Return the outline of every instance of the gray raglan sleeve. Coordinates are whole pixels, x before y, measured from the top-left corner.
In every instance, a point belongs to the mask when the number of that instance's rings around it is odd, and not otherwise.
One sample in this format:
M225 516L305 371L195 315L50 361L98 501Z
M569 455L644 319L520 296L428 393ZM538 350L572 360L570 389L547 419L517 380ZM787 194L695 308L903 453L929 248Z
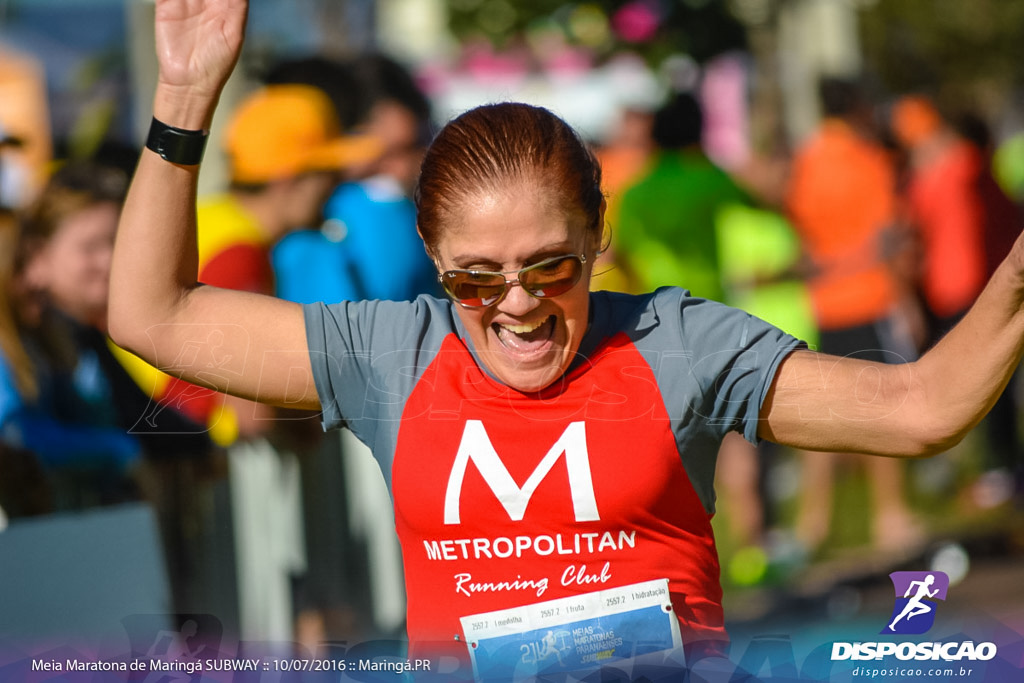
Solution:
M369 301L347 302L327 305L320 303L304 305L307 340L314 380L323 411L322 419L325 430L347 425L365 444L375 444L379 425L400 419L405 400L439 342L430 337L443 337L445 325L433 325L446 317L443 306L428 297L422 297L412 302Z
M743 311L712 301L692 297L682 288L666 287L642 298L602 293L610 307L618 311L608 319L611 332L625 328L653 371L680 457L696 492L709 514L715 510L714 478L717 456L722 440L729 431L736 431L756 444L760 410L780 364L793 350L803 347L802 342L777 328Z
M781 363L793 350L806 346L801 341L770 324L743 311L714 302L686 297L681 300L681 346L688 351L691 376L700 388L691 407L707 421L708 426L726 431L737 430L751 442L756 443L760 410Z

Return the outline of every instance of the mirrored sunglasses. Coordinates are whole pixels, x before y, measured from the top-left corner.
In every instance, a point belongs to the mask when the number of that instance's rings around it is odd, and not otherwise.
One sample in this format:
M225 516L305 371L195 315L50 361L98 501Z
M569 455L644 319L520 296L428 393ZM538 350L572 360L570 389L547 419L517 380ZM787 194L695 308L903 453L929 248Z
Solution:
M454 269L443 272L438 277L447 294L459 304L468 308L480 308L495 305L505 297L510 286L518 282L529 295L538 298L551 298L566 293L575 286L581 277L586 259L584 255L568 254L547 259L517 271L498 272L463 269ZM515 279L506 279L508 274L516 274Z

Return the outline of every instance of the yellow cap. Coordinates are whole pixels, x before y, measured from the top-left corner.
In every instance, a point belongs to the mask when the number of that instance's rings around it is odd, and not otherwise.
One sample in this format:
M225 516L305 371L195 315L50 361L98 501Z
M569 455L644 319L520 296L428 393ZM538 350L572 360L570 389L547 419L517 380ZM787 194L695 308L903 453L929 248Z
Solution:
M225 151L229 157L232 181L244 183L262 183L319 170L339 170L354 165L371 161L380 155L383 147L374 137L343 135L336 113L328 96L315 87L304 85L272 85L260 89L244 99L233 114L226 133Z

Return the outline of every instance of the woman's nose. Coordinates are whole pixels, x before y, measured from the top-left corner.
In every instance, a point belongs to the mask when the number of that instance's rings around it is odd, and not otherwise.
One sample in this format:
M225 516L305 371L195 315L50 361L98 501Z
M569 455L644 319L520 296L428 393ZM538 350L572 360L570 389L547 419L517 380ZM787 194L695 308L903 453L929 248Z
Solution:
M537 307L540 303L538 299L528 294L518 280L509 281L507 293L499 304L499 310L510 315L521 316Z

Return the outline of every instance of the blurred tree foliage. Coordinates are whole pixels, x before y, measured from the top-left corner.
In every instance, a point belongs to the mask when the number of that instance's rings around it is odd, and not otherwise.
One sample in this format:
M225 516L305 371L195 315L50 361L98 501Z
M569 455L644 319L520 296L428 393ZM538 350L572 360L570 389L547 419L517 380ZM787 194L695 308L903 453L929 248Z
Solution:
M868 67L891 92L921 92L935 96L942 104L963 109L969 107L990 108L1010 90L1024 86L1024 0L879 0L865 8L861 15L862 42Z
M539 28L561 30L567 42L589 48L598 56L622 49L629 49L641 55L651 64L660 63L667 55L684 53L701 62L728 50L745 48L746 34L743 26L730 11L728 3L721 0L600 0L576 4L563 0L449 0L449 26L458 39L486 38L498 49L508 47ZM623 9L632 10L633 30L622 30ZM647 31L636 23L647 23Z

